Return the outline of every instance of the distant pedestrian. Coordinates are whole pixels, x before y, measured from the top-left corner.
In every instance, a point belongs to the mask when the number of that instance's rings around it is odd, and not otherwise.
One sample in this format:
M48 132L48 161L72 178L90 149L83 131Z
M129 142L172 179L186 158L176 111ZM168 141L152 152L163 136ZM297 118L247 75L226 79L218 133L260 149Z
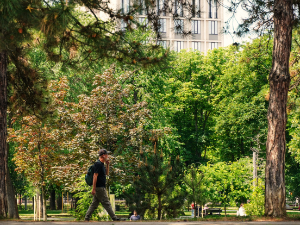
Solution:
M140 216L138 215L136 210L135 209L132 216L131 214L130 221L133 221L140 220Z
M246 216L246 213L244 208L244 204L242 202L240 206L240 207L237 212L237 216Z
M207 204L205 204L203 210L205 215L209 215L208 214L207 212L209 208Z
M106 149L100 149L98 153L99 155L99 159L94 165L93 187L91 194L94 196L91 204L85 216L85 221L89 221L92 214L98 206L100 202L102 205L110 216L114 221L121 220L117 217L112 209L107 193L105 186L106 188L106 177L109 173L109 159L108 154Z
M191 216L193 219L195 211L195 206L193 202L191 205L191 209L192 213Z

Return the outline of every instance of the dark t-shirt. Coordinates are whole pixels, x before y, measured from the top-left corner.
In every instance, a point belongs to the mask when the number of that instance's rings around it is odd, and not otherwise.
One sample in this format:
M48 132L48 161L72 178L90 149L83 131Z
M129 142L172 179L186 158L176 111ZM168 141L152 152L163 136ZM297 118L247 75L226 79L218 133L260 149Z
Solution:
M104 164L105 163L103 163L99 160L97 161L96 162L94 168L94 173L98 173L97 181L96 186L97 187L106 187L106 170Z
M140 216L138 214L137 216L133 215L129 218L132 220L140 220Z

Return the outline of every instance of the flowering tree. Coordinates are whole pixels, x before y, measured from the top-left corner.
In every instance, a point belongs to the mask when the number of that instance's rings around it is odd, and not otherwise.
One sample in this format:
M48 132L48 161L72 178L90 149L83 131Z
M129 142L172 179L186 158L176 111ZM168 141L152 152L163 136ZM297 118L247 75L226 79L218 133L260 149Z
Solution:
M64 123L62 123L63 113L71 104L63 101L66 96L68 90L67 79L61 79L58 83L51 82L48 87L51 92L52 102L44 109L43 116L38 116L34 115L21 117L21 120L16 120L17 117L14 118L15 129L9 129L9 140L17 144L16 152L14 156L14 160L17 166L16 171L23 172L34 185L40 188L43 201L43 209L44 221L46 218L46 207L45 190L46 184L53 180L54 165L59 165L63 163L61 156L66 153L59 148L67 136L68 130L63 129L64 127ZM58 115L54 116L52 115L58 113Z
M52 101L44 111L43 117L35 116L26 116L19 120L14 121L16 129L9 130L10 134L10 141L16 142L18 146L15 156L15 160L18 171L22 171L36 186L41 187L43 198L45 195L45 185L50 182L61 184L70 189L74 188L75 180L82 177L89 165L96 160L98 149L104 147L111 151L113 159L112 164L111 177L120 180L127 178L130 179L130 174L133 174L133 166L137 164L137 160L133 155L138 151L138 147L141 141L149 139L145 126L150 116L150 112L147 108L146 102L141 102L133 103L133 93L132 91L133 85L129 83L132 78L133 74L129 72L119 75L115 73L114 66L113 66L101 75L96 75L93 83L94 88L90 94L79 96L79 103L69 102L65 100L68 93L68 82L66 78L62 78L59 82L52 81L48 87L51 94ZM44 205L44 218L46 218L46 210Z
M164 55L159 57L160 51L156 44L155 38L147 44L128 38L126 34L136 30L131 25L139 26L146 31L146 27L134 20L134 14L142 8L137 3L129 12L122 10L114 11L109 3L98 0L93 1L87 0L58 1L36 0L2 0L0 4L0 40L0 112L0 159L3 163L0 166L0 215L5 217L7 213L5 188L6 184L7 156L7 125L6 116L8 99L7 94L7 87L14 86L13 93L14 98L12 102L16 109L28 113L41 114L40 110L45 103L44 92L47 80L43 73L38 72L30 62L25 60L27 52L32 46L34 41L44 42L43 49L47 55L47 59L55 62L62 61L75 64L84 60L94 61L104 58L113 58L123 63L132 64L151 64L160 62ZM152 13L156 8L146 1L145 7L154 9L149 11L149 20L155 21L155 30L159 29L158 23L159 18ZM113 28L121 21L127 24L127 32ZM103 14L108 15L108 19L103 21ZM77 11L84 6L86 10Z

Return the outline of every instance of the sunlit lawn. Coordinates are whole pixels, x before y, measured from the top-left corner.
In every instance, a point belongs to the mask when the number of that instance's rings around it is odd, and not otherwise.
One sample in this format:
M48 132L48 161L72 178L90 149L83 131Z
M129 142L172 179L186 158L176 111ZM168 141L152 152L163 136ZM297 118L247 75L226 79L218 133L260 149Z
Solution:
M230 220L255 220L259 218L260 217L236 217L236 212L237 208L232 207L227 209L227 216L226 214L227 219L226 219L225 219L225 215L224 208L220 208L222 209L222 211L221 215L209 215L204 217L203 219L206 220L212 220L210 219L217 220L225 220L229 219ZM68 212L60 210L47 210L47 215L51 216L55 216L57 218L65 218L71 216ZM287 210L288 218L297 219L295 220L300 220L300 211L296 210ZM33 210L19 210L19 214L21 218L26 218L33 217ZM127 218L131 212L123 210L125 211L117 211L116 214L118 217ZM193 220L202 220L202 218L187 218L191 216L191 211L185 211L185 218L182 219Z
M47 210L47 215L51 216L62 217L71 216L68 212L64 211L63 213L62 210ZM19 210L19 215L22 219L23 216L23 218L34 217L34 211L32 210Z

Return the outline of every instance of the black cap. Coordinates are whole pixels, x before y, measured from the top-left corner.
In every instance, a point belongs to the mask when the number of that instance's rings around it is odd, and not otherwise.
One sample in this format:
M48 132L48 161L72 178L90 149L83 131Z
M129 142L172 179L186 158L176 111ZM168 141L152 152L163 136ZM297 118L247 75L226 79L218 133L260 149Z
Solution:
M107 150L105 149L100 149L98 153L100 157L101 156L105 154L108 154Z

